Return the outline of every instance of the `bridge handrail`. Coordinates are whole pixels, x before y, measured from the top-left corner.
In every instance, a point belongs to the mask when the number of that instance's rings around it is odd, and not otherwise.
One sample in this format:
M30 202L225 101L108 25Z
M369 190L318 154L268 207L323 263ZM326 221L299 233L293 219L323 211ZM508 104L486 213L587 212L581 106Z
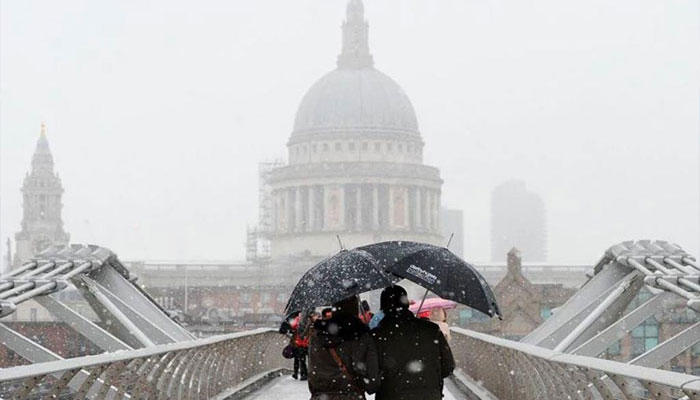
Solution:
M640 380L648 381L660 384L681 387L695 381L700 381L700 377L664 370L648 368L604 359L580 356L563 353L537 346L514 341L493 336L461 328L453 327L452 331L500 346L505 347L551 361L573 365L581 367L599 370L608 373L621 375Z
M69 386L74 390L70 398L105 398L108 392L121 398L149 398L151 394L159 392L167 394L166 398L199 399L210 398L258 374L286 366L286 361L281 356L281 349L288 340L274 329L261 328L253 330L127 351L119 351L56 361L0 369L0 398L9 395L13 398L45 398L46 393L66 394Z
M692 399L700 399L700 377L681 373L638 366L610 360L567 354L537 346L500 338L466 329L453 327L453 350L458 363L472 378L483 381L486 388L503 400L510 398L536 398L544 393L551 395L567 388L557 387L556 383L577 382L577 386L573 398L578 398L576 391L590 390L605 398L606 390L615 395L618 391L628 396L623 398L645 398L636 396L633 392L634 387L681 393ZM522 381L539 387L530 388L530 393L537 393L537 396L529 397L520 392L515 397L506 395L500 387L508 384L501 379L494 379L496 374L504 374L498 368L505 370L504 376L522 373L525 365L535 369L537 376L530 376ZM491 365L489 360L479 360L480 355L493 359L498 357L500 364ZM581 382L581 376L586 376L587 382ZM562 376L551 377L553 373ZM487 384L491 378L493 385Z
M85 368L103 364L116 362L162 354L169 352L185 350L226 341L233 339L269 332L278 332L270 328L259 328L253 330L222 335L182 342L173 343L146 348L124 351L118 351L100 354L27 365L5 368L0 368L0 381L23 379L42 374L52 374L77 368Z

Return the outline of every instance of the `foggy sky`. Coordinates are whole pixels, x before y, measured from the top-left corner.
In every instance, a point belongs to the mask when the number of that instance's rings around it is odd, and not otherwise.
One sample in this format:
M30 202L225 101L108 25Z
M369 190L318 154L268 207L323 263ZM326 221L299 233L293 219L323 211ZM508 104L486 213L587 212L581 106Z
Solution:
M346 0L168 1L104 2L86 1L5 1L0 4L0 230L2 241L20 229L22 179L28 170L42 120L46 122L49 142L64 186L64 223L74 242L90 242L111 248L123 259L244 259L245 226L257 223L257 163L284 157L298 102L314 81L335 67ZM493 187L511 178L521 179L546 202L550 262L595 263L607 247L621 240L651 238L671 240L697 255L700 240L699 147L699 16L698 1L610 0L569 1L555 0L364 0L375 67L398 81L413 102L425 144L425 163L439 167L444 180L443 205L465 209L465 258L476 262L490 259L490 194Z

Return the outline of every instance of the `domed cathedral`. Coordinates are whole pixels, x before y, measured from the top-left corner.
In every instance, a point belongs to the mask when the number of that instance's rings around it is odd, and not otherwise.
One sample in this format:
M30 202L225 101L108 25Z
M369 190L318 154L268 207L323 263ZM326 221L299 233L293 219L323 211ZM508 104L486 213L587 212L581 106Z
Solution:
M271 227L268 234L273 258L302 254L316 256L328 255L338 250L337 234L347 248L384 240L410 240L444 244L439 228L440 200L442 182L438 168L423 165L423 143L414 109L408 97L397 83L375 68L368 42L368 25L361 0L352 0L348 3L346 18L342 25L342 50L337 60L337 68L319 79L305 95L297 111L293 131L288 142L288 165L274 168L269 175Z

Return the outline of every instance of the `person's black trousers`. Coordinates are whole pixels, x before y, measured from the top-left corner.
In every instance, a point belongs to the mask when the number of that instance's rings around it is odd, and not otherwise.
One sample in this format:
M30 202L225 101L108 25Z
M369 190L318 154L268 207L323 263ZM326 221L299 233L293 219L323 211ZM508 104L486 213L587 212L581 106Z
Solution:
M297 348L295 353L294 362L294 372L293 377L297 378L298 376L302 379L306 379L308 375L307 368L306 360L307 356L307 348Z

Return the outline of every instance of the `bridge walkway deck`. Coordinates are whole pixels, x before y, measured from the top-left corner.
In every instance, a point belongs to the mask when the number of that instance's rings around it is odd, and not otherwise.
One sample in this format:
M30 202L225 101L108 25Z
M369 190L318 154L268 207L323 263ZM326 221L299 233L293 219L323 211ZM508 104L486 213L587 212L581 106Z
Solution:
M279 378L274 379L264 386L258 391L245 398L245 400L278 400L282 399L289 400L307 400L311 397L308 389L307 382L294 380L291 376L286 375ZM452 400L463 399L465 395L456 395L461 392L454 385L450 380L445 380L444 400ZM375 396L367 396L368 400L373 400Z

